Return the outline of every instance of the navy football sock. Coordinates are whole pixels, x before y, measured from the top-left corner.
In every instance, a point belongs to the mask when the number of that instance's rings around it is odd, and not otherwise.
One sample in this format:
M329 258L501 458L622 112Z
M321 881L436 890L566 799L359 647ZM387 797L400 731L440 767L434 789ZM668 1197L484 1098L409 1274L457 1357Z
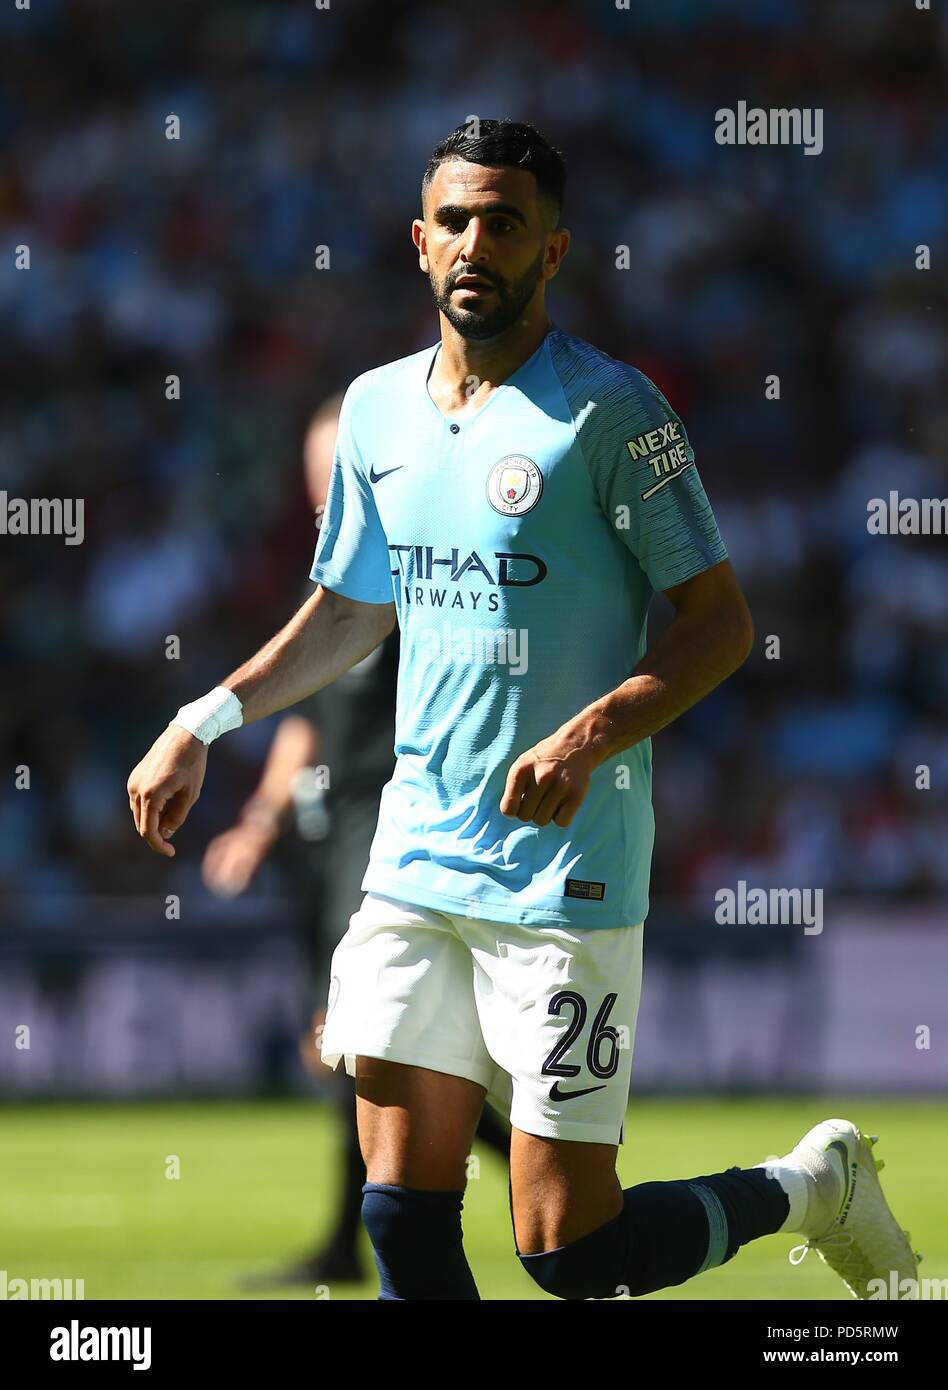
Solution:
M395 1185L366 1183L363 1188L362 1218L372 1244L380 1280L380 1300L479 1300L479 1294L463 1250L461 1220L463 1193L459 1191L420 1191Z
M687 1180L644 1183L623 1191L624 1210L604 1227L553 1251L519 1256L525 1269L544 1290L564 1299L611 1298L623 1294L637 1296L682 1283L698 1273L726 1262L748 1241L777 1231L787 1218L790 1203L780 1183L761 1168L742 1170L736 1167L725 1172Z

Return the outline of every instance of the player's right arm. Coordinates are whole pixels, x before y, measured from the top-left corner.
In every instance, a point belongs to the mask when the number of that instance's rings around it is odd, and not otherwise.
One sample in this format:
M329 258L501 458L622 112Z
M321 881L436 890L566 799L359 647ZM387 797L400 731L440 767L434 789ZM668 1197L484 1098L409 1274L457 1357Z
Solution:
M386 638L397 622L394 603L362 602L319 585L284 628L221 684L241 702L243 723L248 723L288 707L332 683L371 652ZM208 743L174 723L167 727L133 771L126 786L137 832L154 851L171 858L175 852L168 840L183 823L199 795L206 771Z
M154 851L172 858L171 835L181 826L199 794L206 770L208 744L219 734L288 707L332 683L375 649L392 630L397 622L388 545L352 425L353 405L372 377L366 373L351 385L342 401L326 506L310 576L318 587L281 631L210 694L182 709L131 774L127 790L138 833Z

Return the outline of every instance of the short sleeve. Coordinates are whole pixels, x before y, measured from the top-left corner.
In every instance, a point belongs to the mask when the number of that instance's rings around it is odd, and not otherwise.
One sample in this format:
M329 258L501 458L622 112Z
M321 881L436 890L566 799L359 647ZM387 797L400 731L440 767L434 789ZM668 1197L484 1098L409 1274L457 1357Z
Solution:
M389 549L364 466L352 433L350 388L342 403L326 504L310 576L316 583L358 601L381 604L394 602Z
M657 387L636 369L628 368L615 374L598 396L580 433L581 446L601 505L618 539L632 551L655 590L665 590L727 559L727 553L697 470L693 451L683 424Z

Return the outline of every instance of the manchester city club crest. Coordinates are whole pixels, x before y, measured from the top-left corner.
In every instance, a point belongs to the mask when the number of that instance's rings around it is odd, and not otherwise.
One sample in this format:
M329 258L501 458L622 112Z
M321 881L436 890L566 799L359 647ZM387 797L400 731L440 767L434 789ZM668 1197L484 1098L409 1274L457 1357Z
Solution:
M487 494L491 506L500 513L507 515L522 515L533 508L541 496L543 485L542 474L536 464L526 456L510 455L504 457L493 466L488 477Z

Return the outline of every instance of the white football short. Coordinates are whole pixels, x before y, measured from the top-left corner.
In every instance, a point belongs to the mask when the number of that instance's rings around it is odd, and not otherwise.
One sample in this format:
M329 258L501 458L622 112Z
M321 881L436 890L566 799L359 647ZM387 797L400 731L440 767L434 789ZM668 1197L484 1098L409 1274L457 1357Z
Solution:
M486 1088L488 1101L522 1131L540 1136L599 1143L620 1144L629 1091L633 1044L641 989L644 924L600 930L502 924L450 914L368 892L333 954L327 1014L321 1045L322 1061L334 1069L344 1057L347 1072L354 1076L356 1056L379 1058L467 1078Z

